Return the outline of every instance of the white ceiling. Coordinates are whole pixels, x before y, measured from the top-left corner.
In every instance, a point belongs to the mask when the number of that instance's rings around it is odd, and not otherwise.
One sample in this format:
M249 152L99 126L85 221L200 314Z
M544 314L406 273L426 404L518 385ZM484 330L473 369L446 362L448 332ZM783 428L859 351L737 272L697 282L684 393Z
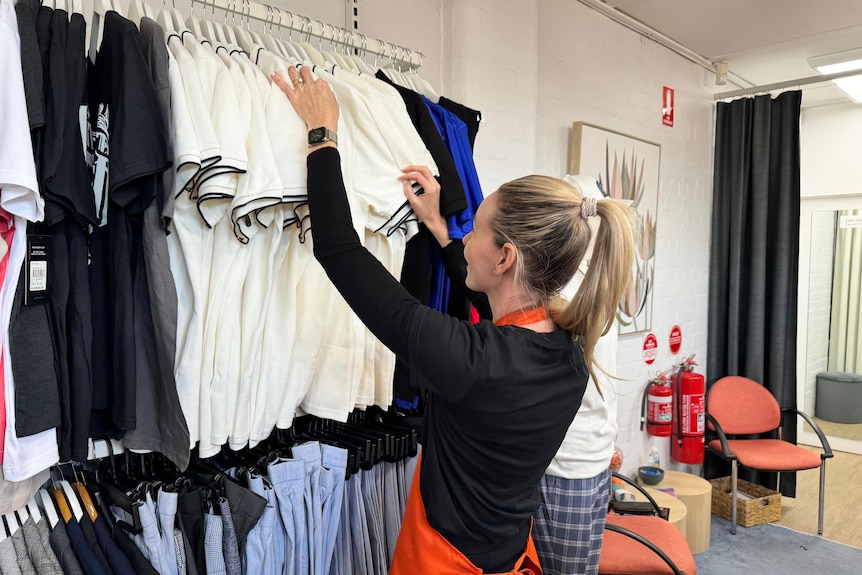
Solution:
M758 86L810 77L818 73L808 65L808 58L862 47L862 0L604 0L606 4L643 23L712 62L727 61L732 75L744 80L741 87ZM803 107L850 101L827 82L803 87ZM716 86L716 92L732 91L738 87L729 82L723 86Z

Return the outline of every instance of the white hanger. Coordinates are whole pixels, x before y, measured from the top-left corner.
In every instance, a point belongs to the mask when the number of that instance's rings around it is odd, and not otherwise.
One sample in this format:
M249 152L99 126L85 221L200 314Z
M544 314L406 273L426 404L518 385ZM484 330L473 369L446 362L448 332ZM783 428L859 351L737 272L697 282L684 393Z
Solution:
M103 26L105 16L107 12L113 9L109 0L93 0L93 15L91 21L91 25L88 30L89 34L89 46L88 55L92 63L95 63L98 50L102 40Z
M184 24L193 34L198 40L204 39L202 20L195 13L194 6L197 2L193 0L191 4L191 10L189 15ZM206 12L206 1L203 0L203 15L205 18ZM177 30L179 29L175 20L174 24Z
M177 32L172 13L171 12L166 1L165 1L162 8L159 12L155 19L164 32L168 34Z
M37 493L38 500L41 504L41 510L45 513L48 523L51 528L55 527L59 521L59 517L50 495L46 489L40 489Z
M262 37L262 44L267 50L280 57L287 57L285 47L272 33L272 27L275 22L275 14L277 11L279 20L278 24L279 35L281 28L281 9L267 5L268 14L267 18L270 24L269 31L264 30L264 34Z
M225 13L223 26L222 24L221 29L223 37L223 43L230 46L237 46L237 40L234 28L235 25L235 4L236 0L228 0L228 7ZM232 16L232 21L234 25L229 25L227 22L228 12L230 12Z
M365 58L367 54L367 37L363 34L359 34L361 42L360 53L359 55L351 55L351 59L355 62L359 70L364 73L374 76L376 74L376 70L366 62Z
M121 4L120 5L120 0L109 0L110 6L111 4L111 9L116 12L120 15L124 17L125 17L125 13L123 8Z
M34 518L34 523L38 524L42 520L42 516L38 506L34 497L29 501L26 506L30 515Z
M239 24L233 26L233 30L236 36L236 43L245 53L250 53L252 46L256 43L256 39L250 34L250 26L247 28L243 26L243 19L246 18L245 22L248 26L249 20L247 17L246 9L250 12L251 8L249 0L242 0L242 5Z
M20 525L23 526L30 517L29 512L26 506L14 511L17 517Z
M18 520L14 512L9 512L3 515L5 519L8 532L9 536L14 536L17 531L19 527Z
M310 37L314 30L314 22L316 22L321 25L321 36L323 33L323 23L319 21L314 21L309 20L309 26L308 39L304 42L300 42L299 46L303 48L311 63L318 66L325 67L326 63L326 60L321 53L321 51L311 45L310 41Z
M71 510L75 518L80 521L83 516L83 510L76 494L68 481L64 479L57 482L62 487L62 490L65 495Z
M129 5L129 10L128 19L134 23L137 28L141 20L146 14L146 10L144 6L144 0L130 0Z

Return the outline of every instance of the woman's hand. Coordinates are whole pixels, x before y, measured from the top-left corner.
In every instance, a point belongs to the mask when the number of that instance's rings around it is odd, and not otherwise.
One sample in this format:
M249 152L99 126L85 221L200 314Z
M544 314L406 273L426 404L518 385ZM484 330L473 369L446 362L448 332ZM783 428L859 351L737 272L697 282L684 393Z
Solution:
M440 213L440 186L427 166L410 165L402 170L403 175L398 178L403 184L403 191L412 209L419 219L428 229L443 248L451 242L448 233L448 227L445 220ZM418 183L421 189L418 194L413 192L412 182Z
M325 127L337 133L339 114L339 105L332 90L325 80L319 78L314 80L309 66L301 66L298 72L292 65L288 70L288 82L276 72L272 72L272 79L286 95L300 117L306 124L309 130L321 127ZM333 142L326 142L326 146L334 146Z

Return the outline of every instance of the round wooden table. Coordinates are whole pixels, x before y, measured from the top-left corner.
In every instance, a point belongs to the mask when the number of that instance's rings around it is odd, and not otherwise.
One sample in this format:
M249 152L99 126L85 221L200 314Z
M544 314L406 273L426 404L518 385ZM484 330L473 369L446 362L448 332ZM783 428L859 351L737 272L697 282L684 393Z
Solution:
M697 554L708 550L710 543L711 509L712 485L706 480L698 476L687 473L669 470L665 470L664 478L660 483L654 486L648 486L638 480L640 485L649 490L651 495L662 488L673 488L677 498L685 504L687 511L684 533L687 542L693 554Z
M660 507L665 507L671 510L667 521L677 527L684 536L686 532L686 523L687 509L685 504L679 499L665 492L653 489L646 489ZM636 501L647 501L646 497L638 491L634 489L629 489L634 495Z

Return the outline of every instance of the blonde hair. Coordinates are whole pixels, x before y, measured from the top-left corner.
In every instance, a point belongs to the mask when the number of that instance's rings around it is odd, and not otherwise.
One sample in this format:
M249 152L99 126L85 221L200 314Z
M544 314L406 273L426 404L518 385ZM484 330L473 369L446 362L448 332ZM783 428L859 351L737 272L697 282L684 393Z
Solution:
M497 209L490 222L498 244L512 243L518 254L514 280L528 293L534 304L546 306L551 319L580 342L591 377L598 387L593 358L597 340L611 328L619 302L632 277L632 267L635 255L635 211L620 201L605 199L596 202L596 215L601 219L589 267L575 296L567 303L559 293L573 278L591 242L592 232L587 218L582 215L581 206L584 199L579 191L569 183L553 177L533 175L514 180L501 186L498 191Z

